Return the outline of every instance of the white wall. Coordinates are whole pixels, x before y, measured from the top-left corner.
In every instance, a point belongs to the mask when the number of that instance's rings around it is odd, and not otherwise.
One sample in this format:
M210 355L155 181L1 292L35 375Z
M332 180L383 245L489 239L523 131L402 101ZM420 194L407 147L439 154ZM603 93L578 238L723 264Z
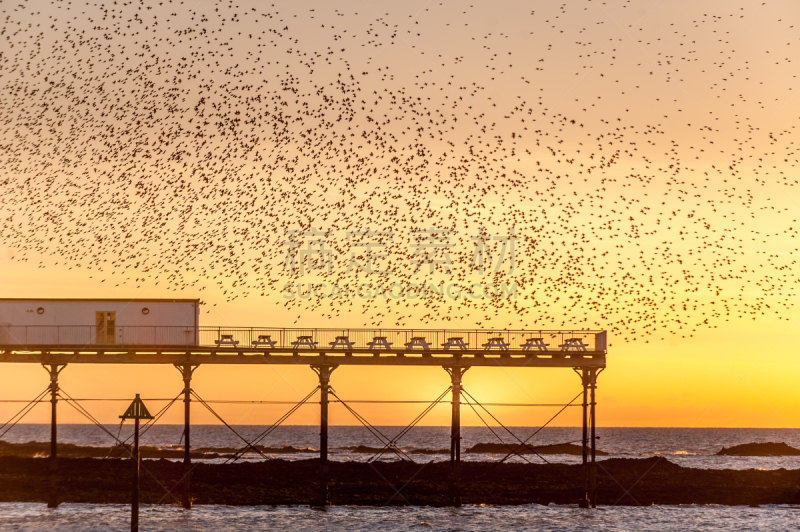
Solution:
M0 325L5 326L5 333L0 343L15 344L73 344L94 343L94 328L96 324L96 312L116 312L116 344L161 345L183 345L187 343L196 344L198 332L195 326L199 324L199 305L194 301L142 300L0 300ZM24 326L50 326L41 329L31 328L26 330ZM142 308L148 308L148 314L142 314ZM37 313L38 308L44 308L42 315ZM27 335L26 339L22 337L23 333Z
M156 301L92 300L69 301L27 300L20 301L0 300L0 323L15 325L95 325L95 313L99 311L116 312L116 326L127 326L157 325L162 326L197 326L197 302ZM40 315L35 312L38 307L44 308L44 313ZM149 309L147 316L141 312L144 307ZM27 308L34 312L26 312Z

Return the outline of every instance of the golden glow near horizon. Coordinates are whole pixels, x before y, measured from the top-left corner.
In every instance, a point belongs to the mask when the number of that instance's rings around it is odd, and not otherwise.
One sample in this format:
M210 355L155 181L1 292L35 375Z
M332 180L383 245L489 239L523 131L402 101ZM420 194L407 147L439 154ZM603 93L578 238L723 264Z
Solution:
M793 2L583 1L564 4L412 2L261 3L257 2L38 2L2 6L0 153L0 270L4 297L198 297L204 301L200 325L359 327L603 328L610 330L609 369L599 378L600 426L674 426L793 427L798 423L794 347L799 341L796 268L800 212L795 131L798 115L796 6ZM376 267L391 270L386 283L507 283L518 287L518 299L285 299L285 283L376 284L376 277L346 271L354 248L346 233L368 229L393 233ZM205 399L300 400L316 383L308 367L200 367L193 386ZM465 375L466 390L486 402L560 403L580 392L579 378L567 370L472 369ZM72 397L175 397L183 385L173 368L68 366L59 381ZM433 400L449 383L441 369L355 368L336 369L332 383L342 398ZM288 231L313 227L328 233L332 275L290 275L283 269ZM413 230L448 228L452 274L413 273ZM491 236L517 235L514 273L479 271L469 268L480 227ZM48 384L42 368L5 365L0 380L0 398L31 398ZM218 411L231 423L271 424L287 405L219 405ZM358 410L373 424L402 425L414 418L422 405L362 405ZM510 425L538 425L556 413L556 408L495 407L498 417ZM113 424L125 404L93 402L88 407L99 419ZM291 423L317 423L318 411L309 405ZM356 424L346 411L332 405L332 424ZM447 425L449 413L443 405L423 423ZM555 421L557 426L581 424L576 408ZM64 423L85 421L65 404L58 415ZM50 413L40 405L24 421L47 422ZM0 402L0 418L10 416L20 405ZM212 416L195 407L197 423L216 423ZM465 425L481 424L470 411L463 411ZM493 240L489 248L497 258L501 242ZM177 409L164 419L180 422Z

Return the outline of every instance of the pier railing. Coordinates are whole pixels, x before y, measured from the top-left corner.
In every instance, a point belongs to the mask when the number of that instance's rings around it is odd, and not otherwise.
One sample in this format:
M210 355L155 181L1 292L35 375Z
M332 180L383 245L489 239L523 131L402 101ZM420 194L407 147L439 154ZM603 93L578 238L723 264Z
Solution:
M567 346L579 346L582 351L606 352L606 332L594 330L536 330L414 329L355 328L288 328L209 326L123 326L107 327L85 326L17 326L1 325L0 330L0 345L17 348L29 346L75 347L86 346L122 347L131 346L210 348L226 350L248 349L304 351L338 351L361 350L368 351L433 350L452 349L484 350L487 345L510 350L533 350L562 351Z

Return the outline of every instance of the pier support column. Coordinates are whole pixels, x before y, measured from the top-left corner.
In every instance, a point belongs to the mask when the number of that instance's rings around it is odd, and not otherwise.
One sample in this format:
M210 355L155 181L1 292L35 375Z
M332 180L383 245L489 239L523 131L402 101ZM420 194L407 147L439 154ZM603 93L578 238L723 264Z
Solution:
M50 490L48 500L48 508L55 508L59 506L58 497L57 479L58 463L57 440L57 419L58 383L58 374L66 367L66 363L59 368L59 365L44 366L50 375L51 411L51 443L49 468L50 484Z
M329 403L328 396L330 389L330 379L331 373L339 366L331 365L310 366L319 375L320 397L320 471L320 505L325 506L329 504L328 484L329 480L328 455L328 407Z
M597 486L596 447L596 385L597 377L599 373L597 369L593 368L588 370L588 385L590 392L590 408L591 430L591 458L590 481L590 499L592 508L597 508Z
M460 444L461 438L460 427L460 398L462 387L462 379L463 375L468 368L457 366L443 367L451 377L452 391L451 445L450 450L451 474L451 493L453 506L457 507L461 506L460 486L461 480L461 460L460 453L461 449Z
M588 423L589 370L583 369L579 374L576 368L576 372L581 377L583 390L582 413L582 469L584 480L584 486L582 496L579 502L579 508L590 508L590 499L589 495L590 489L590 476L588 460L589 452Z
M191 427L190 423L191 387L191 380L194 372L198 366L189 364L180 365L176 364L176 368L181 371L184 384L184 452L183 469L184 475L182 495L182 506L187 509L192 508L191 495L191 471L192 467L191 462L191 445L190 441Z

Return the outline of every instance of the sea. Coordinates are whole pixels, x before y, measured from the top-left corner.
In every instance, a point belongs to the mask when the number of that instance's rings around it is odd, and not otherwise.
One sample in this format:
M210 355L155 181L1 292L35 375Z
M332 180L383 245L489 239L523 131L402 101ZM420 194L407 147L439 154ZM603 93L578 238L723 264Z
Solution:
M755 442L782 442L800 449L800 430L790 429L668 428L616 428L598 427L596 448L609 454L597 460L616 457L635 458L662 456L684 467L707 469L800 469L800 456L765 457L716 456L717 452L726 447ZM533 447L565 443L581 444L581 427L491 427L468 427L462 427L462 460L477 461L497 461L505 458L507 453L492 454L467 452L478 443L507 443L513 447L523 440ZM191 447L211 450L243 448L245 440L253 443L268 427L257 425L191 425ZM450 428L441 426L416 426L397 441L397 448L416 461L449 460ZM374 457L375 452L354 452L352 448L362 446L379 449L385 442L364 426L330 426L329 431L329 459L344 461L365 461ZM319 430L318 426L281 426L256 443L263 446L276 449L285 447L304 448L309 452L269 453L270 457L288 460L318 458ZM59 424L57 441L83 446L112 446L116 439L132 442L132 423L121 425L107 425L104 430L91 424ZM140 444L163 448L183 448L183 425L153 425L142 429ZM50 424L18 424L1 439L11 443L50 442ZM508 458L508 462L559 463L580 463L581 456L542 454ZM406 427L394 426L375 426L377 433L392 441ZM399 456L387 451L379 459L396 460ZM244 455L244 460L262 460L258 454ZM225 462L224 458L208 462Z
M142 506L140 530L165 531L326 530L371 531L431 530L452 531L495 530L591 530L595 531L736 530L800 530L800 506L729 507L704 505L630 507L606 506L587 511L571 505L529 505L509 507L467 506L460 508L399 507L334 507L323 509L304 506L256 507L197 506L189 511L171 506ZM597 448L610 454L597 460L619 457L638 458L661 456L681 466L703 469L800 469L800 457L744 457L715 455L724 447L756 442L783 442L800 449L800 430L781 429L669 428L619 428L601 427L597 429ZM55 510L36 503L0 503L0 531L108 531L129 529L130 508L125 505L63 504ZM535 446L581 441L580 427L491 427L462 427L462 450L479 443L527 441ZM413 427L396 444L415 461L449 460L450 427ZM317 426L284 426L275 430L258 443L270 448L295 447L307 452L269 453L275 459L296 460L317 457L319 430ZM330 460L366 461L376 453L355 451L354 446L382 447L382 441L363 426L332 426L329 430ZM228 427L217 425L192 425L192 448L223 449L243 447L243 438L251 442L268 427L247 425ZM59 442L86 446L111 446L115 439L95 425L59 425ZM177 425L154 425L142 435L141 444L165 448L181 447L184 427ZM49 424L19 424L1 438L9 443L49 442ZM543 454L509 458L513 462L580 463L580 456ZM463 452L463 460L499 461L507 455ZM106 430L123 441L131 436L128 426L106 426ZM405 428L378 426L374 429L391 440ZM381 459L398 459L393 453L387 453ZM262 460L257 456L245 456L245 460Z

